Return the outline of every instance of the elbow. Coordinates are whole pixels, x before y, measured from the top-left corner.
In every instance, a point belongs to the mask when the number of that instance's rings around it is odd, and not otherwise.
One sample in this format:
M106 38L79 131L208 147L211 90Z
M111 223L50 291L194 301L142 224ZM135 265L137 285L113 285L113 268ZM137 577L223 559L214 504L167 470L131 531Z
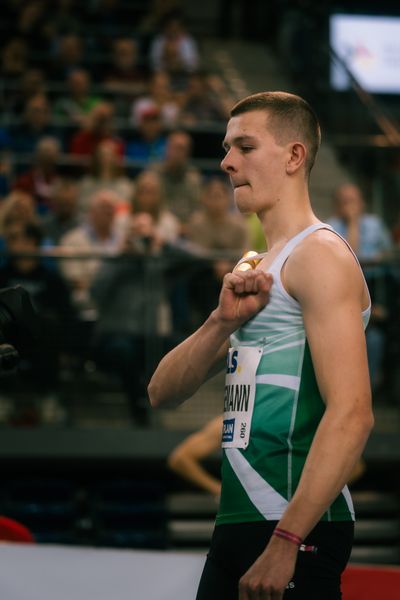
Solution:
M169 469L177 473L180 473L182 469L182 465L185 461L181 451L180 452L180 448L177 448L171 452L167 458L167 465Z
M365 430L367 435L369 435L373 429L375 424L375 420L374 415L372 409L367 412L364 418L364 424Z
M151 407L154 409L156 409L160 407L162 403L160 396L159 390L157 386L153 380L151 380L147 388L148 395Z
M353 414L354 430L358 430L360 437L366 441L368 438L374 426L375 422L373 412L371 408L366 408Z

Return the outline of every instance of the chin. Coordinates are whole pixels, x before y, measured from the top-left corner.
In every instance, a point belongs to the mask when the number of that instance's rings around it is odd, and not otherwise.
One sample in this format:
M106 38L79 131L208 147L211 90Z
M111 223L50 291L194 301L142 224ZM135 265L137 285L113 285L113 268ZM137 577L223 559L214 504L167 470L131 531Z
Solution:
M237 209L242 213L247 214L255 211L253 209L252 195L248 193L248 189L247 186L243 186L234 190L234 199ZM246 192L247 189L247 194Z

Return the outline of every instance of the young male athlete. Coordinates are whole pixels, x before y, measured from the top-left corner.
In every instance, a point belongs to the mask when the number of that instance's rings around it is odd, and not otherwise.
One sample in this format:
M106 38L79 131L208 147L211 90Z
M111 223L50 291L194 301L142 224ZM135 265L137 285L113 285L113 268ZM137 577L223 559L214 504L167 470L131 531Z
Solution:
M221 500L211 546L199 587L197 600L276 600L281 599L334 600L341 598L340 576L348 560L352 546L354 513L346 482L363 449L373 424L364 331L370 311L369 295L359 264L346 242L313 214L308 189L309 176L320 142L320 128L314 112L301 97L281 92L266 92L247 97L233 107L224 142L226 153L221 166L230 178L237 207L244 213L255 212L262 223L269 249L265 255L258 255L248 271L237 269L225 276L217 307L197 331L162 359L148 387L152 406L177 405L192 395L207 378L225 365L227 373L224 400L223 459Z

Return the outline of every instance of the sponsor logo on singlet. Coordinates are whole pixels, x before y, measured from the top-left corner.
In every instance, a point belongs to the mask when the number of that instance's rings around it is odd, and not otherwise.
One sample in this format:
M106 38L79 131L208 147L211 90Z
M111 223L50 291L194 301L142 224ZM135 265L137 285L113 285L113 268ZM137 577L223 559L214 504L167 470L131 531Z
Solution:
M228 419L224 420L223 424L222 441L225 442L231 442L233 441L235 426L235 420L233 417L232 419Z

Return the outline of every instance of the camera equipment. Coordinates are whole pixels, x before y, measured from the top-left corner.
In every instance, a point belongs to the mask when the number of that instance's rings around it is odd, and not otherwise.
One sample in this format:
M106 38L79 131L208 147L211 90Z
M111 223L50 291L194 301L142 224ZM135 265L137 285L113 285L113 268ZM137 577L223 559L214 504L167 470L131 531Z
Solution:
M39 321L38 316L33 307L29 294L25 289L18 285L14 287L0 290L0 376L6 375L15 372L17 366L20 358L31 354L39 339L40 333Z

